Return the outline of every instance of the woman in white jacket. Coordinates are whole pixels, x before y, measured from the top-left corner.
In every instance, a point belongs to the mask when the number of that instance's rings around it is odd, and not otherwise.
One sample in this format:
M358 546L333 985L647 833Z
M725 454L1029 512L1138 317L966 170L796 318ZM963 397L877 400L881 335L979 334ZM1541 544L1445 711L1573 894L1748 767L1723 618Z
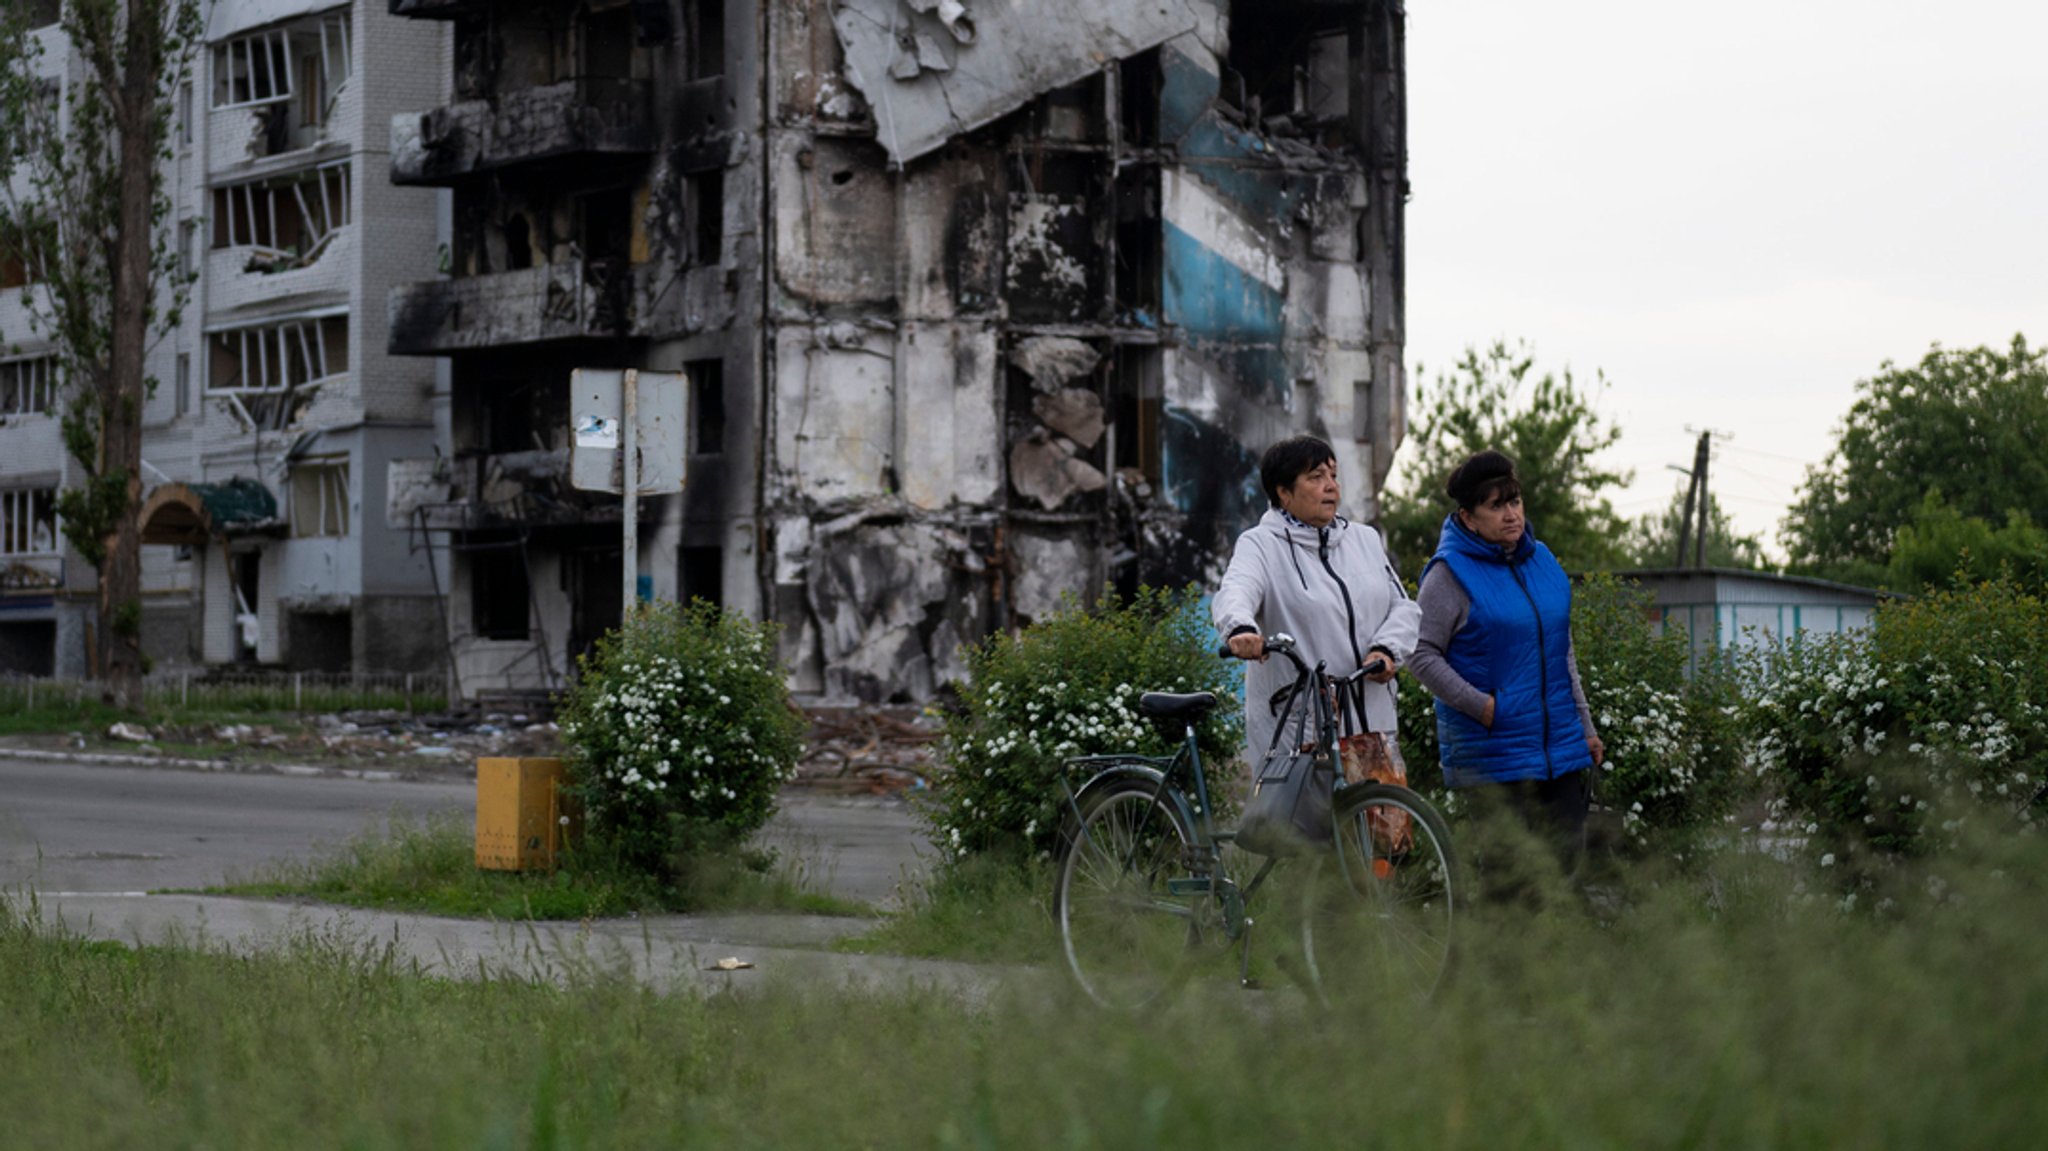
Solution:
M1380 668L1367 676L1377 687L1366 690L1366 721L1370 730L1384 734L1390 756L1398 757L1395 674L1415 650L1420 614L1395 572L1377 532L1338 515L1341 492L1334 450L1318 438L1303 436L1276 443L1262 456L1259 479L1272 505L1255 526L1240 534L1221 585L1212 599L1212 617L1234 656L1248 661L1246 714L1247 762L1255 764L1271 744L1276 720L1268 701L1293 681L1292 663L1265 660L1264 636L1279 632L1294 636L1301 657L1312 667L1321 660L1334 677L1378 661Z

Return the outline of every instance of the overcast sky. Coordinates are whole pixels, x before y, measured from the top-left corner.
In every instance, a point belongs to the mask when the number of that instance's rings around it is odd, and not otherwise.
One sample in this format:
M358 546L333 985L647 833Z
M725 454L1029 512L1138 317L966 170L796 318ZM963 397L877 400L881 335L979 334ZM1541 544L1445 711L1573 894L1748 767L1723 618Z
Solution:
M1503 336L1532 343L1541 369L1570 367L1581 381L1603 369L1611 384L1600 404L1625 432L1612 461L1636 470L1636 482L1613 501L1630 518L1663 505L1686 481L1665 466L1691 463L1695 427L1733 433L1710 469L1715 492L1740 529L1776 541L1778 524L1806 466L1825 457L1857 384L1886 362L1915 363L1931 346L2005 345L2016 331L2048 344L2048 3L2034 0L1965 0L1939 5L1903 0L1745 0L1702 7L1629 0L1409 0L1407 41L1410 148L1407 345L1411 381L1452 365L1464 346Z

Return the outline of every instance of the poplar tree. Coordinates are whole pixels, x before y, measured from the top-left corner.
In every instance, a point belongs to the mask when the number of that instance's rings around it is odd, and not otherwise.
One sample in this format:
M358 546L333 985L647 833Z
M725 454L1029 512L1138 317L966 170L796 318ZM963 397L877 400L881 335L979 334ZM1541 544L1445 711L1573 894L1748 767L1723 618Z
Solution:
M64 376L62 434L81 475L57 496L64 536L98 574L95 658L107 702L131 710L141 705L140 556L141 455L144 406L155 385L144 367L150 345L176 327L193 278L175 250L171 195L166 183L179 88L187 81L202 28L196 0L66 0L56 3L12 1L0 6L0 241L27 272L26 300L34 334L50 344Z

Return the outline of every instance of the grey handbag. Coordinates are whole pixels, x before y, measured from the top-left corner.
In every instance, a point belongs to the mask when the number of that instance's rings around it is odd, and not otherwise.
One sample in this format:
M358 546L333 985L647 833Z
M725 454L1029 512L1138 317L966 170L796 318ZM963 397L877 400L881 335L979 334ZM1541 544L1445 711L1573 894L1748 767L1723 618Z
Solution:
M1235 835L1237 846L1257 854L1271 856L1296 856L1329 844L1333 839L1332 800L1335 777L1335 765L1323 749L1303 747L1308 707L1296 722L1296 735L1284 751L1281 746L1288 724L1284 715L1259 769L1252 798L1248 802Z

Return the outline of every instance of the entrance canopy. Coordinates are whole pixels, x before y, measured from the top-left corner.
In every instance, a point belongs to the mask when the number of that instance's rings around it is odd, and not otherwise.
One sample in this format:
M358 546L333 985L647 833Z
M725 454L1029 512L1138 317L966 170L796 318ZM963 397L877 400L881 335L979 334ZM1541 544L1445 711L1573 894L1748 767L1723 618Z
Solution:
M140 513L140 539L143 544L198 545L242 535L278 532L284 528L275 497L264 485L254 479L236 478L218 484L165 483L152 490Z

